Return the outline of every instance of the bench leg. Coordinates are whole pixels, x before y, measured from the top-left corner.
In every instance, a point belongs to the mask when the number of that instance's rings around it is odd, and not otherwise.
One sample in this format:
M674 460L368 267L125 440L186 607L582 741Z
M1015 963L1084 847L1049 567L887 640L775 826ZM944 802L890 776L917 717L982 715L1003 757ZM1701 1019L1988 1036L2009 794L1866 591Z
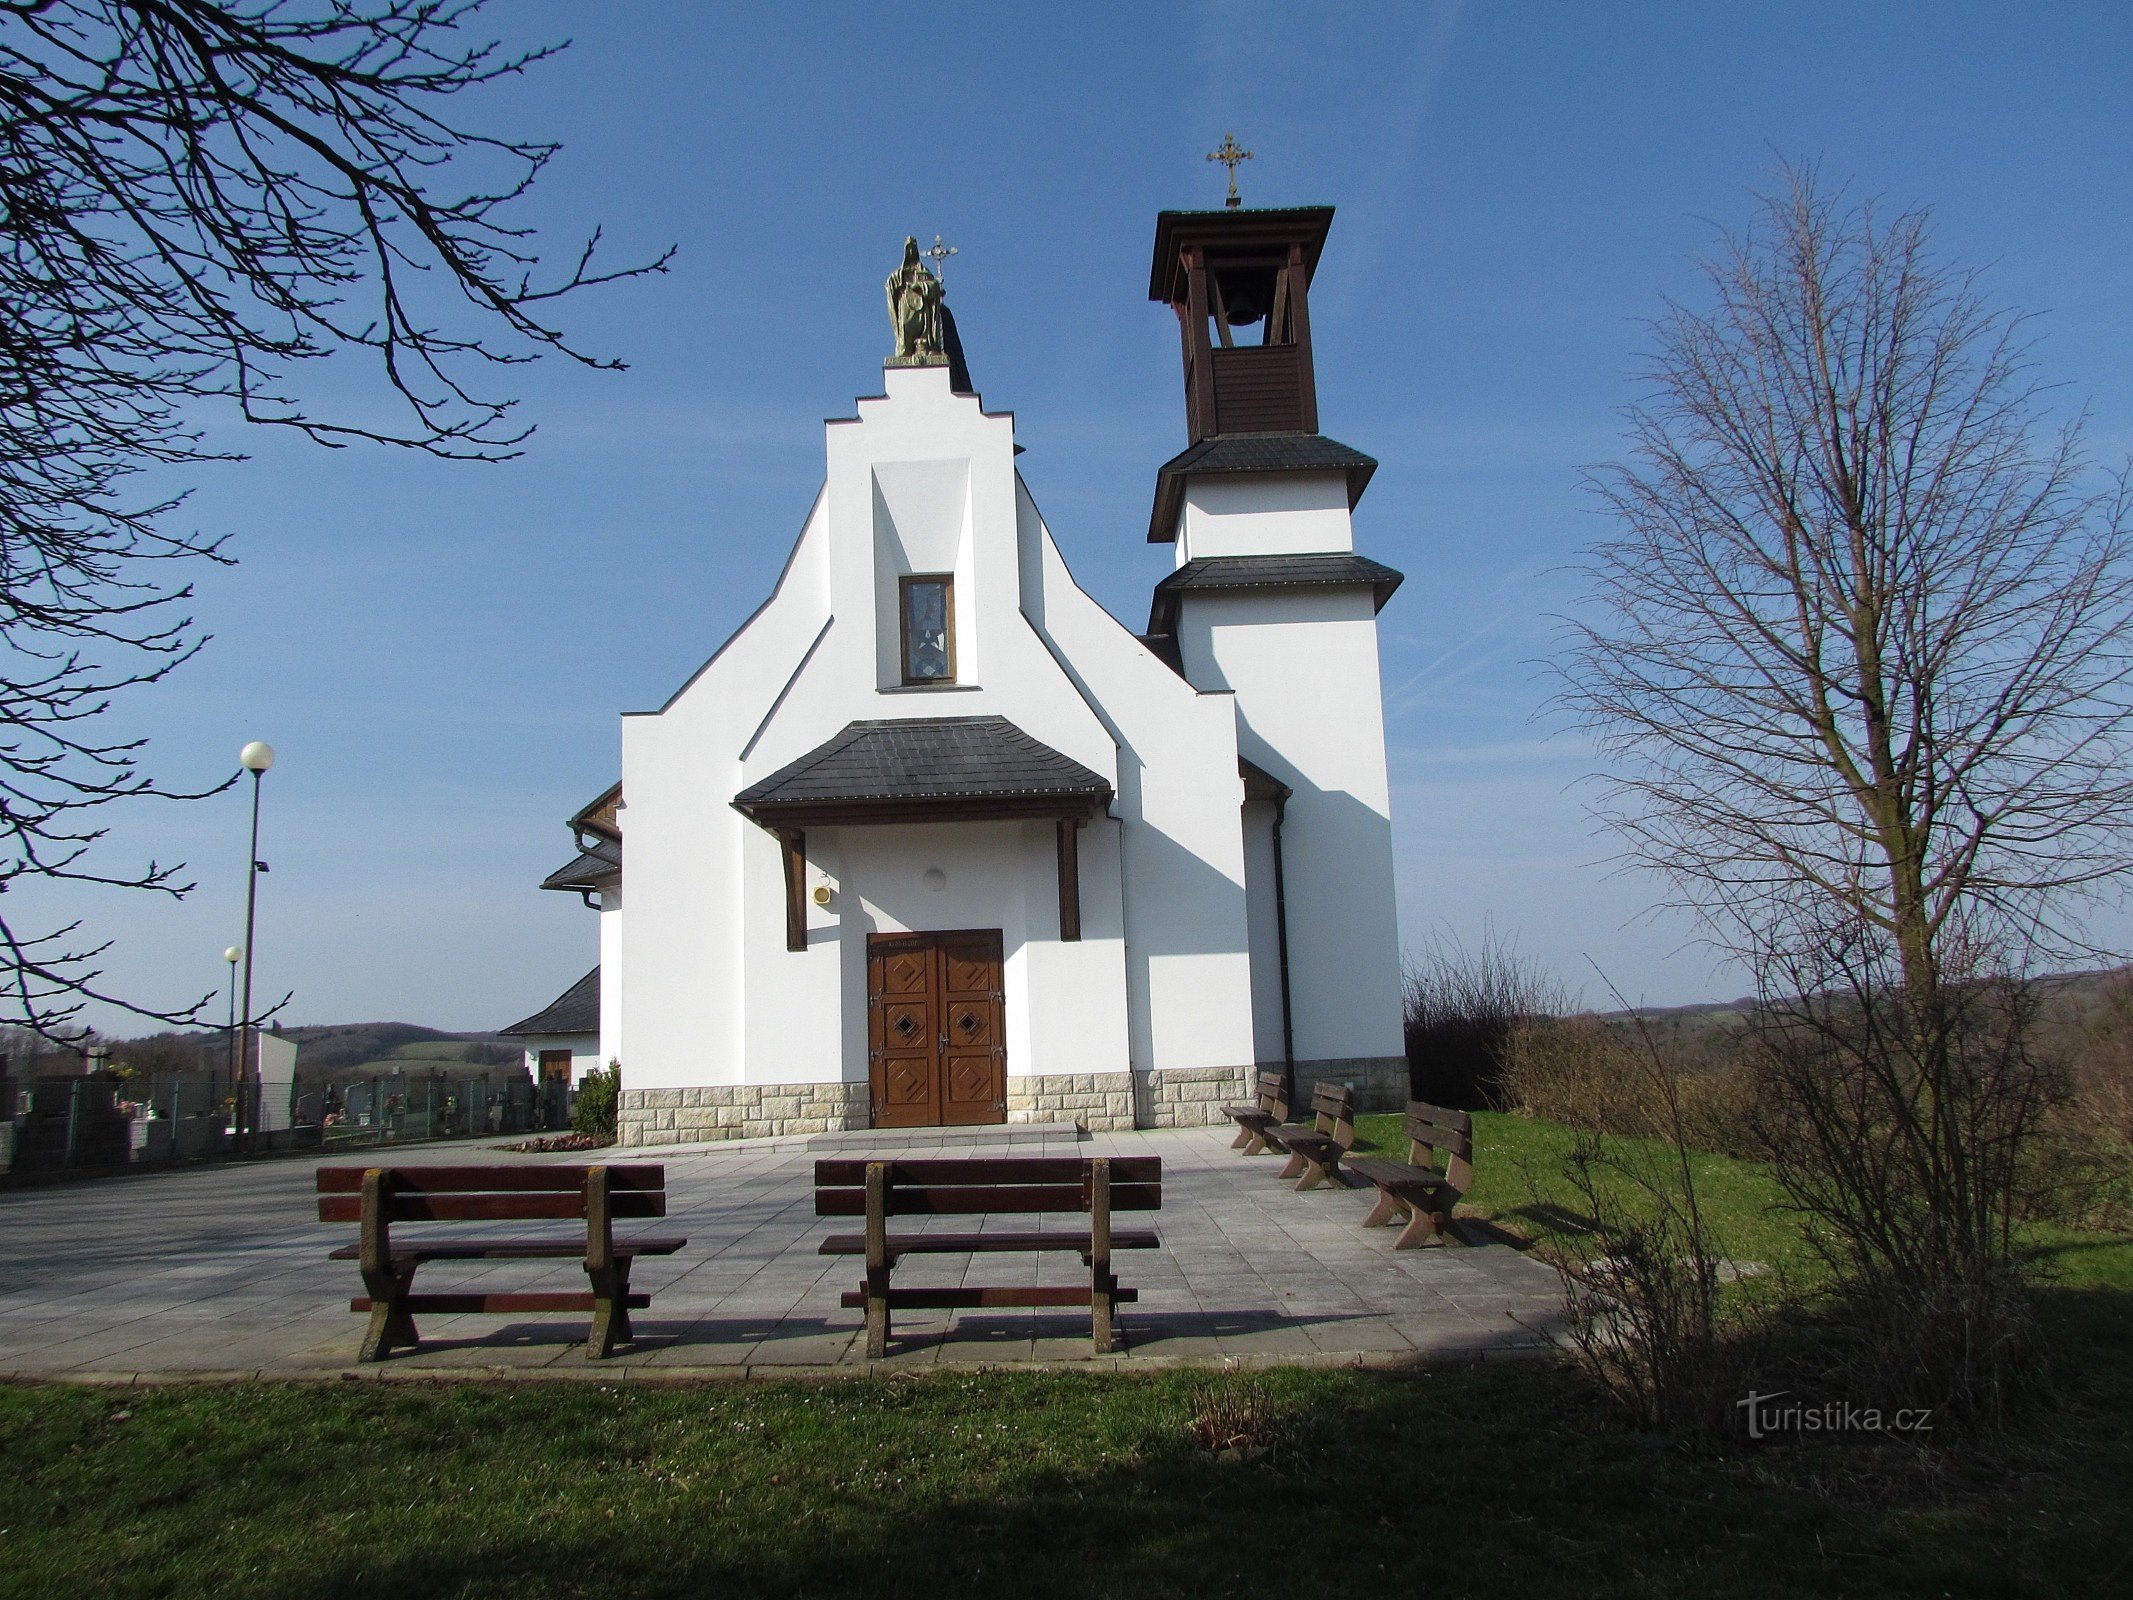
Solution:
M1231 1149L1245 1150L1254 1142L1255 1136L1248 1127L1240 1125L1237 1133L1232 1142Z
M1307 1191L1329 1180L1333 1174L1333 1164L1320 1162L1306 1158L1298 1158L1303 1161L1305 1173L1296 1185L1297 1192Z
M871 1361L885 1358L890 1334L889 1288L893 1263L888 1250L887 1229L892 1184L890 1163L875 1159L866 1166L865 1301L867 1356Z
M1112 1354L1115 1347L1115 1295L1117 1280L1111 1273L1105 1271L1094 1274L1092 1284L1091 1327L1093 1348L1096 1354Z
M1411 1214L1411 1207L1388 1191L1380 1190L1375 1205L1362 1224L1366 1228L1384 1226Z
M1293 1180L1303 1173L1307 1164L1304 1156L1291 1151L1285 1164L1279 1175L1282 1180Z
M1449 1219L1447 1215L1418 1204L1410 1207L1410 1220L1395 1242L1395 1250L1420 1247L1432 1238L1447 1241L1455 1235L1446 1225Z
M418 1334L414 1320L403 1301L411 1289L414 1269L403 1272L364 1273L365 1286L372 1301L369 1321L358 1354L358 1362L369 1363L381 1361L397 1349L412 1349L418 1346Z
M889 1304L887 1297L889 1273L885 1270L877 1271L870 1269L864 1286L867 1298L865 1316L867 1355L869 1359L880 1359L886 1356L891 1327Z
M633 1343L633 1330L628 1309L630 1264L625 1260L602 1272L588 1271L595 1300L594 1316L586 1347L587 1360L600 1360L610 1357L617 1346Z

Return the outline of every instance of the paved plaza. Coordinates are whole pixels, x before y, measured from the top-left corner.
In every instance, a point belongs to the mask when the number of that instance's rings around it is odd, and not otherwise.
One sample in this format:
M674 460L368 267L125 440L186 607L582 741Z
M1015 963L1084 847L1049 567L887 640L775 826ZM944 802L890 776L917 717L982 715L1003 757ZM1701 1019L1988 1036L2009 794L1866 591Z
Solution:
M1371 1194L1331 1188L1298 1194L1278 1178L1279 1159L1232 1152L1227 1129L1202 1128L1079 1137L1065 1128L999 1130L975 1141L867 1135L780 1139L643 1153L666 1164L671 1216L639 1229L688 1235L680 1255L640 1261L633 1286L653 1293L651 1308L635 1314L637 1344L606 1363L584 1361L585 1316L432 1316L419 1319L424 1348L366 1368L353 1363L363 1319L346 1308L361 1286L353 1263L325 1259L357 1230L316 1223L312 1160L283 1159L0 1193L0 1377L77 1379L483 1373L607 1378L1031 1364L1134 1368L1227 1361L1407 1365L1525 1355L1548 1349L1560 1291L1551 1270L1502 1243L1394 1252L1395 1228L1363 1229ZM1154 1217L1164 1248L1119 1256L1119 1275L1141 1298L1121 1311L1122 1352L1092 1356L1085 1311L983 1311L899 1313L889 1357L868 1363L858 1313L837 1303L861 1275L856 1260L818 1255L820 1238L858 1224L812 1214L813 1159L876 1153L1158 1155L1165 1161L1165 1206ZM1080 1268L1072 1255L916 1256L897 1268L897 1284L1071 1282ZM475 1262L426 1266L417 1289L583 1289L583 1269L571 1262ZM406 1149L370 1159L405 1164L586 1159L500 1154L487 1142Z

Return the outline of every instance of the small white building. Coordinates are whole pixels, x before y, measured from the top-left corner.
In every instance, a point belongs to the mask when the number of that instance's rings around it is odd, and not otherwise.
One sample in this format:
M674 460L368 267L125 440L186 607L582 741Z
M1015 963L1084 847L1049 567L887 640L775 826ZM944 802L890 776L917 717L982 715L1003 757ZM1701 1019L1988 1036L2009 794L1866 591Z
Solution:
M1149 538L1177 553L1139 635L1079 589L1016 464L1015 422L972 392L937 283L908 248L888 287L896 341L881 394L825 426L827 477L772 595L664 706L623 718L621 782L570 820L582 854L544 886L581 892L601 913L597 1054L622 1063L622 1142L649 1145L777 1132L1060 1119L1099 1129L1211 1121L1265 1069L1354 1084L1366 1105L1404 1101L1399 962L1376 617L1401 575L1354 552L1350 514L1376 463L1318 433L1307 291L1333 216L1321 207L1161 214L1150 293L1182 321L1189 448L1158 470Z
M529 1079L534 1084L544 1122L557 1126L567 1117L573 1091L591 1071L604 1065L606 1058L600 1054L600 968L595 968L539 1011L498 1032L520 1042ZM546 887L560 887L551 880Z

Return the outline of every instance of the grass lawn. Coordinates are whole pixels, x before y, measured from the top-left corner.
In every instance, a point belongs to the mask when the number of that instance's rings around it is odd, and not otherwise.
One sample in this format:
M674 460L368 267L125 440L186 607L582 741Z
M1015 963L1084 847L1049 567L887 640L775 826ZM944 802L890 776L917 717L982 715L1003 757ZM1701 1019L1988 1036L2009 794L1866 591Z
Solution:
M1564 1174L1564 1162L1576 1137L1565 1125L1516 1114L1480 1113L1475 1116L1475 1183L1458 1214L1486 1219L1542 1246L1583 1253L1589 1225L1581 1199ZM1819 1273L1821 1263L1802 1238L1797 1220L1781 1211L1782 1196L1766 1170L1756 1163L1698 1151L1691 1158L1701 1207L1722 1255L1739 1261L1755 1261L1811 1282ZM1404 1156L1408 1147L1399 1132L1400 1116L1391 1114L1357 1117L1357 1148ZM1675 1157L1655 1141L1613 1139L1609 1142L1635 1160L1665 1168Z
M2056 1386L2009 1436L1958 1450L1848 1441L1696 1453L1622 1430L1573 1370L1518 1363L1410 1376L1290 1368L1250 1380L1188 1372L1127 1377L1019 1372L799 1384L343 1383L129 1390L0 1386L0 1596L462 1597L992 1594L1046 1596L1409 1593L1453 1597L2086 1595L2124 1592L2133 1562L2133 1241L2041 1236ZM1539 1164L1564 1132L1523 1118L1483 1118L1477 1210L1542 1233L1576 1231L1510 1170L1518 1156ZM1268 1457L1244 1466L1211 1460L1186 1431L1204 1386L1258 1382L1273 1413ZM1712 1172L1713 1204L1748 1255L1778 1253L1752 1164L1726 1163Z

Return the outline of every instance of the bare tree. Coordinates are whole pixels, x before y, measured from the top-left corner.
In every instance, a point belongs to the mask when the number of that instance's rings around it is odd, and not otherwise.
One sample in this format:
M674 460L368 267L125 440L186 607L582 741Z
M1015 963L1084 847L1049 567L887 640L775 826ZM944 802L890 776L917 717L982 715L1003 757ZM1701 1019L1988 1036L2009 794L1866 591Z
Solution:
M218 537L176 527L182 469L229 456L198 431L214 402L334 447L361 438L462 459L500 460L516 452L531 431L478 372L556 352L594 368L619 365L576 349L548 317L549 302L589 285L665 266L599 267L592 236L561 271L541 277L535 246L511 211L556 152L555 145L481 134L447 118L451 97L524 71L552 50L512 52L464 33L482 0L0 0L0 891L28 876L184 895L181 867L105 868L98 853L102 808L131 798L198 798L143 771L140 744L99 738L99 719L117 694L166 677L205 643L188 615L190 570L229 559ZM32 1028L61 1037L92 998L177 1023L198 1009L143 1007L99 986L99 946L74 927L24 928L0 916L0 981L10 1007ZM292 366L342 350L374 357L383 403L342 419L309 413L284 383Z
M2128 634L2133 602L2122 479L2098 486L2083 469L2079 428L2046 429L2018 318L1987 308L1973 278L1934 259L1920 211L1888 218L1820 190L1811 170L1789 169L1750 232L1726 239L1707 271L1711 307L1670 306L1631 426L1634 458L1594 479L1620 530L1590 556L1595 601L1564 671L1567 700L1615 763L1606 811L1638 860L1664 874L1728 947L1757 961L1802 920L1820 929L1833 907L1885 934L1915 995L1931 996L1948 940L2080 943L2068 896L2109 886L2133 869L2133 698Z
M2009 1262L2014 1176L2051 1074L2030 1048L2022 990L2003 981L2037 957L2083 948L2082 903L2123 885L2133 845L2133 593L2123 476L2098 482L2083 465L2079 427L2049 428L2018 318L1986 306L1974 277L1935 258L1922 212L1890 216L1821 189L1811 169L1789 168L1748 232L1726 238L1708 269L1708 306L1669 305L1631 426L1633 457L1594 478L1618 528L1589 557L1594 596L1564 667L1565 696L1611 761L1605 810L1635 859L1661 873L1719 943L1758 971L1767 1147L1791 1199L1821 1227L1832 1261L1871 1304L1882 1352L1916 1339L1940 1351L1939 1392L1994 1409L2023 1320ZM1934 1365L1889 1357L1884 1373Z

